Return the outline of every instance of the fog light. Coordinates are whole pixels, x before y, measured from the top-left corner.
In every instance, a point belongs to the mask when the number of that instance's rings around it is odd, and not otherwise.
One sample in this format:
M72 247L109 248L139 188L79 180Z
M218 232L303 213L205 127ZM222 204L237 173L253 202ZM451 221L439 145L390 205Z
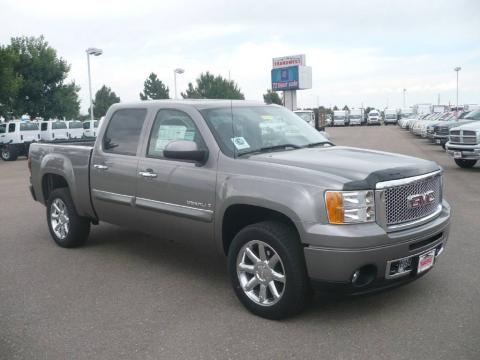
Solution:
M352 278L352 283L355 283L358 279L360 275L360 271L358 270L356 270L353 275Z

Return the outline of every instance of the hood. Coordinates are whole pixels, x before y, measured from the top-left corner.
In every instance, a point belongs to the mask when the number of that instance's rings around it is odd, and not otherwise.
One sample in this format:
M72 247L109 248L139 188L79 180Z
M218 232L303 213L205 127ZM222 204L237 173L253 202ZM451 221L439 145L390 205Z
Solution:
M338 146L323 148L310 148L260 154L251 156L248 160L283 165L292 168L313 170L324 174L344 178L344 190L374 189L377 182L398 179L425 174L440 169L438 165L434 162L403 155L357 148Z
M479 130L480 130L480 121L470 121L466 123L457 127L455 127L455 129L468 130L474 131Z

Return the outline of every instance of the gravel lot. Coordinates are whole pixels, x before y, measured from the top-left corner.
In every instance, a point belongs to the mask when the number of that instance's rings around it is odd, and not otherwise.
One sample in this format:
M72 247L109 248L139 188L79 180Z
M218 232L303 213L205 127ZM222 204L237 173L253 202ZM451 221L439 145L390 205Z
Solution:
M188 249L182 242L171 242L104 224L93 228L88 246L70 251L57 247L49 235L43 206L33 202L27 189L28 179L27 163L24 159L10 163L0 162L0 355L0 359L195 359L259 358L264 359L480 359L480 166L470 169L459 169L439 146L433 145L393 126L328 129L334 143L402 153L434 160L444 167L446 175L445 195L454 211L449 245L433 271L412 284L380 294L353 298L317 297L312 306L299 316L279 322L265 320L249 314L235 298L228 281L225 262L201 247Z

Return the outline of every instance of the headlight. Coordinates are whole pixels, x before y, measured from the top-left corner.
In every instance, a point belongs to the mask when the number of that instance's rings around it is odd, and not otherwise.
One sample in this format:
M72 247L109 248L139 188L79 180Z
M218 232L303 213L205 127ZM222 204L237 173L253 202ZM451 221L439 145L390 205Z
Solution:
M332 224L346 224L370 222L375 221L374 192L370 190L366 191L327 191L325 194L325 199L329 222Z
M478 129L476 132L478 141L480 142L480 132Z

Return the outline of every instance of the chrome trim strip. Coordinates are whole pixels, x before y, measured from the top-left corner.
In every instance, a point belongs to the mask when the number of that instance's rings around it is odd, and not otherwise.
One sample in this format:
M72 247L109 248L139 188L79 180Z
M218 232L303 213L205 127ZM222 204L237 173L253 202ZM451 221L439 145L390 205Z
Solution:
M135 201L135 205L141 208L160 212L193 219L204 222L213 222L213 211L211 210L196 208L188 206L164 202L150 199L142 198L137 197Z
M391 180L377 183L375 189L383 189L393 187L410 184L410 183L427 178L436 176L442 173L442 170L437 170L437 171L417 176L399 179L395 180Z
M425 223L430 221L439 216L443 208L443 204L439 204L436 209L435 212L429 215L419 219L414 220L409 222L393 225L387 226L387 231L390 232L398 231L413 227L424 224Z
M103 201L118 203L120 204L133 206L133 204L134 196L127 195L116 193L104 191L103 190L93 189L92 192L93 196L97 199Z

